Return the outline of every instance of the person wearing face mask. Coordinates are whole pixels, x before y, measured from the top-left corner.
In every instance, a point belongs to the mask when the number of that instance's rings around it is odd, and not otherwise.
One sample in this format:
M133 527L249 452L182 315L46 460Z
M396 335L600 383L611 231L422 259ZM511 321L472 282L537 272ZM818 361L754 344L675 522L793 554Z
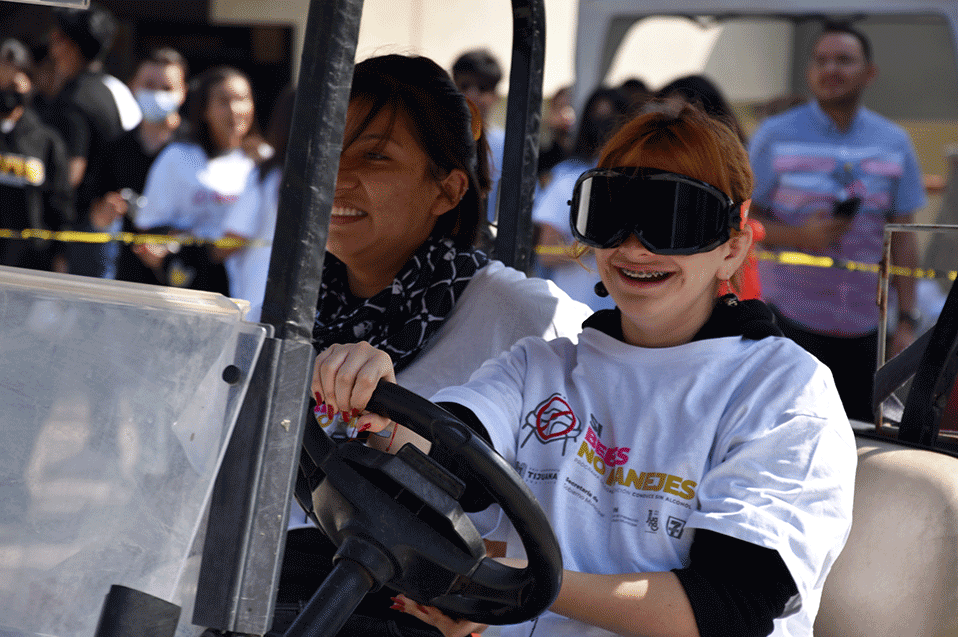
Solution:
M571 248L573 241L568 225L569 208L568 203L575 181L582 172L594 167L602 145L625 119L629 104L623 93L614 88L598 88L587 100L570 157L556 164L552 170L549 184L536 195L533 205L532 216L538 235L537 263L542 269L542 276L555 282L559 287L573 298L588 305L594 310L612 308L612 300L596 295L595 286L598 278L595 273L594 260L590 255L575 255Z
M32 86L33 60L29 51L20 41L9 39L0 44L0 202L0 228L11 230L30 228L57 230L65 229L74 219L73 195L68 178L68 161L65 144L56 131L44 124L30 106ZM0 264L43 270L65 270L65 263L58 244L45 240L0 239Z
M144 190L148 171L161 151L179 135L182 119L178 111L185 100L187 89L188 65L184 57L175 49L164 47L153 51L140 62L130 83L130 88L143 114L143 118L139 125L111 142L99 160L98 177L94 190L94 199L90 209L90 222L93 230L113 233L118 231L135 232L135 217L138 207L146 203L141 194ZM113 243L107 245L106 269L103 277L160 285L162 279L136 255L151 249L145 245L128 245Z

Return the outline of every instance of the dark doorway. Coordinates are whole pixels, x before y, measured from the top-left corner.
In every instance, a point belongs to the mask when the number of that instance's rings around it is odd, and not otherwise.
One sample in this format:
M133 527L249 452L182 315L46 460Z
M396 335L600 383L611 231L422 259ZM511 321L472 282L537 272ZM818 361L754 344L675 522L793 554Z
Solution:
M181 52L189 62L192 76L212 66L229 63L250 75L255 97L259 123L264 127L277 95L292 80L293 26L278 24L212 24L208 22L209 0L98 0L98 4L113 12L120 24L112 50L105 62L106 70L123 81L129 80L139 60L155 47L170 46ZM45 55L47 35L54 21L51 7L0 1L0 32L6 37L15 37L28 45L39 59Z

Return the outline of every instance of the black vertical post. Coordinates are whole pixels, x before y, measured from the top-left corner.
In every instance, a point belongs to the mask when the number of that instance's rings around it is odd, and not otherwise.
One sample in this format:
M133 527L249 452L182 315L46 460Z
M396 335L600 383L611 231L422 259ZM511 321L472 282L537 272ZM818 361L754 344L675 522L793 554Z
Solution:
M496 257L506 264L522 271L528 270L532 245L532 226L531 217L532 201L536 186L545 48L545 17L543 0L513 0L513 47L507 108L504 153L498 203L498 230L496 240Z
M275 325L277 338L311 341L311 331L318 295L318 289L343 135L363 0L311 0L309 10L288 148L280 190L278 218L261 321Z
M249 634L263 634L270 629L285 543L285 535L309 398L308 394L313 357L312 330L353 71L363 0L310 0L288 148L280 188L276 230L261 320L275 327L274 338L267 339L237 424L239 430L227 451L213 497L193 621L196 625Z

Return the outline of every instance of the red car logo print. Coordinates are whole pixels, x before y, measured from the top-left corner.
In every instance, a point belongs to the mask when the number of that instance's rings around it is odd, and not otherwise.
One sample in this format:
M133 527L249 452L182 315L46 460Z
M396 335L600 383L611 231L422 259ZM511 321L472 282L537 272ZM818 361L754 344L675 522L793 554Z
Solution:
M541 403L525 417L522 427L531 429L520 446L524 446L534 435L543 444L558 441L563 441L563 455L568 442L576 440L582 430L581 424L566 400L560 394L554 394Z

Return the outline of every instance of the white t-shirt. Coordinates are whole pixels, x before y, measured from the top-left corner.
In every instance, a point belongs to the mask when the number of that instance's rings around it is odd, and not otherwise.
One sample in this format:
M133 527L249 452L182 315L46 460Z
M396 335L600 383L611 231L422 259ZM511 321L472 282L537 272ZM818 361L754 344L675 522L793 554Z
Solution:
M114 97L120 117L121 125L125 131L129 131L136 127L143 119L140 107L127 85L114 76L107 74L103 74L101 78Z
M585 305L574 301L551 282L535 278L528 278L524 274L497 261L492 261L475 274L442 326L415 360L397 375L397 384L422 396L429 396L444 387L465 382L486 361L508 351L516 342L527 336L538 336L548 339L564 337L575 341L583 323L593 312ZM291 515L291 528L309 525L300 507L295 505ZM323 427L343 425L337 420L322 419ZM485 518L487 525L497 517L494 511Z
M441 390L431 400L457 402L472 410L489 431L497 451L516 468L544 508L557 533L566 570L593 573L656 572L686 566L695 527L706 529L778 551L800 591L788 604L785 618L776 619L773 635L811 635L825 577L845 543L851 523L856 451L853 435L828 369L787 338L771 337L756 341L735 337L703 340L672 348L650 349L631 346L588 327L574 344L568 340L523 339L507 354L482 366L466 385ZM610 635L606 631L548 612L531 622L503 629L503 635ZM522 556L521 544L514 532L509 541L509 555Z
M255 166L253 160L240 149L210 159L200 147L191 143L173 142L162 150L149 170L144 190L145 201L138 212L135 222L138 228L145 229L167 225L205 239L220 239L223 235L223 221L229 208L235 203L245 186L248 176Z
M233 233L246 239L265 243L243 248L231 254L225 262L229 280L231 297L248 300L252 306L246 320L254 322L259 320L265 292L277 215L279 190L283 170L277 167L262 179L256 169L250 173L246 187L236 202L227 212L223 224L223 233Z

